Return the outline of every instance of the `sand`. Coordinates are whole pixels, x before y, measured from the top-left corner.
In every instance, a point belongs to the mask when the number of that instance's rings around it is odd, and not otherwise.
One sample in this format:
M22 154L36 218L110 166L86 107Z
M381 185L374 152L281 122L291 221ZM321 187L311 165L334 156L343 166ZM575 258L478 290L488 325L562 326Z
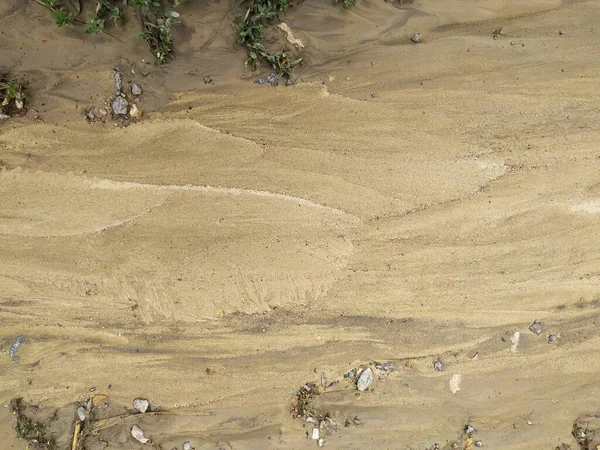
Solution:
M254 85L243 67L244 53L233 40L234 9L228 2L189 2L175 36L177 59L164 68L155 67L133 20L111 36L85 37L76 29L53 27L48 12L35 3L10 0L0 6L1 68L30 77L27 116L0 124L0 340L0 403L19 396L45 411L60 407L59 448L69 448L76 401L88 399L90 388L109 397L104 417L130 409L134 397L146 398L164 413L120 416L86 442L86 448L143 449L128 433L138 423L159 449L179 448L187 440L197 449L302 449L317 445L304 437L313 427L289 414L293 395L305 382L319 382L322 372L333 385L314 400L340 427L325 438L327 449L419 449L458 440L469 449L463 426L471 423L486 448L551 449L563 443L578 447L571 433L578 416L599 411L598 317L600 276L600 83L598 65L600 4L593 1L423 0L405 4L360 0L354 10L318 0L307 0L290 9L284 22L304 46L297 86ZM84 122L83 107L101 104L112 96L112 68L118 65L145 89L139 104L146 118L125 128ZM392 361L395 372L376 371L372 388L359 393L343 373L376 362ZM26 448L15 436L9 408L0 408L1 448ZM7 353L18 335L26 337L14 363ZM540 337L527 329L535 319L544 324ZM419 29L423 41L416 46L408 38ZM362 424L345 428L344 420L356 416ZM445 370L432 369L438 358ZM560 335L549 345L548 334Z

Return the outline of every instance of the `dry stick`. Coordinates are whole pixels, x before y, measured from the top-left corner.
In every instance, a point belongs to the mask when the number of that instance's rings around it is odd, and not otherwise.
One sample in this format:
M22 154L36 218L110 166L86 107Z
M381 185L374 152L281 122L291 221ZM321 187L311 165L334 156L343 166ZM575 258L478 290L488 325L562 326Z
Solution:
M72 444L72 450L76 450L77 448L78 440L81 428L81 421L78 420L75 424L74 428L74 432Z
M56 12L56 10L45 3L41 0L32 0L36 3L48 9L53 12ZM119 38L111 33L104 30L102 30L102 33L107 35L117 40L122 43L124 42ZM73 20L80 23L84 24L85 22L84 20L80 19L77 17L73 17Z

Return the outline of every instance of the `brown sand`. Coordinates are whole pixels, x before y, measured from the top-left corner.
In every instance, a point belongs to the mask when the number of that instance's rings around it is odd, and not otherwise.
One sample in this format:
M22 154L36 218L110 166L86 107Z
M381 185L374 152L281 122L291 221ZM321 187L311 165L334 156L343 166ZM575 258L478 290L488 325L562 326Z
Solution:
M143 448L127 434L137 422L160 448L170 449L189 439L196 449L301 449L317 445L304 439L305 425L289 415L292 393L324 372L330 381L342 380L318 398L319 407L340 423L357 414L364 424L340 429L327 438L327 449L419 448L460 438L465 423L472 423L486 448L551 449L564 442L577 447L570 433L577 416L600 409L598 310L600 303L600 84L598 68L600 4L594 1L522 0L422 0L403 6L368 0L349 10L318 0L307 0L289 11L285 22L305 46L301 82L292 88L260 86L242 79L244 52L234 45L231 23L235 14L228 3L189 2L177 33L177 59L166 68L155 68L132 20L118 35L124 42L105 36L84 38L79 30L51 26L48 13L35 3L12 0L0 5L0 61L4 68L31 77L28 116L0 125L0 206L0 335L4 350L0 362L0 401L4 404L17 395L42 406L70 405L89 396L88 388L107 394L114 405L130 406L133 398L143 396L170 414L119 419L88 448ZM138 80L146 90L140 105L149 119L125 128L85 123L80 109L110 99L112 66L130 67L138 67L125 81ZM341 376L355 365L392 360L397 372L376 376L372 389L359 395ZM14 436L9 409L0 409L0 447L25 448ZM8 356L8 348L18 334L26 336L16 364ZM527 330L534 318L545 324L541 337ZM420 29L424 42L414 46L407 36ZM461 376L460 390L452 394L449 382ZM437 357L446 364L443 372L432 370ZM561 333L555 345L547 343L549 333ZM67 431L58 437L62 449L70 439ZM214 86L202 81L210 73Z

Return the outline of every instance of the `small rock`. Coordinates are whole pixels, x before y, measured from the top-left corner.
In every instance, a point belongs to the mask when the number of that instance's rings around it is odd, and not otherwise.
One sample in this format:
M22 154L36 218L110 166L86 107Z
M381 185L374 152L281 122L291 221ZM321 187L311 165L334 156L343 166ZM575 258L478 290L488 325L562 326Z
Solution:
M275 87L278 86L280 77L278 73L272 73L267 76L259 78L254 81L254 83L260 84L264 84L268 83Z
M317 444L319 447L323 447L325 443L325 439L322 437L317 440Z
M144 444L150 441L151 440L144 435L144 432L137 424L132 427L131 431L131 435L138 441Z
M122 89L122 76L119 68L115 68L114 71L113 78L114 76L115 90L115 94L118 95L121 93Z
M194 448L192 446L190 441L185 441L183 445L183 450L194 450Z
M366 367L361 373L357 381L357 388L359 391L363 391L369 388L371 385L373 381L373 375L372 371L370 367Z
M536 320L530 325L529 330L531 331L537 335L541 335L543 330L542 324L538 321Z
M79 418L80 421L85 421L87 413L87 409L82 406L81 406L77 408L77 414Z
M343 375L345 377L343 378L348 378L354 380L356 377L356 373L355 369L351 369Z
M108 112L106 108L102 107L100 107L99 109L98 107L97 113L100 118L103 119L108 115Z
M129 111L129 114L132 119L139 119L142 115L142 111L138 108L136 104L132 104Z
M86 108L84 112L85 117L88 122L92 122L95 121L95 114L93 106L88 108Z
M393 366L392 362L381 363L375 362L375 368L378 370L386 372L390 372L394 370L394 366Z
M421 39L420 34L421 33L417 31L416 33L415 31L411 37L411 41L414 43L420 43Z
M133 407L141 413L145 413L147 410L149 406L149 401L145 399L141 399L137 398L139 399L134 399L133 403Z
M476 442L474 443L476 447L482 447L483 445L482 441L480 440L476 440L478 441L474 441Z
M89 390L89 392L94 392L96 389L96 387L90 387Z
M314 440L318 440L320 436L320 431L318 427L314 427L312 430L312 433L311 438Z
M433 369L439 372L440 372L444 370L444 365L442 361L440 360L435 360L433 364Z
M550 344L554 344L557 340L558 336L554 334L550 334L548 337L548 343Z
M205 76L204 79L205 84L211 84L213 83L213 79L212 76L208 75L209 76Z
M0 123L5 121L9 119L10 117L10 116L6 114L0 113Z
M119 95L115 99L112 103L112 109L114 114L119 115L126 115L128 111L128 107L129 105L126 99L125 99Z
M465 427L465 433L469 435L473 433L475 431L474 427L469 424L468 423Z
M24 99L21 95L17 94L17 96L15 99L15 105L18 110L22 110L24 106Z
M137 83L133 83L131 86L131 93L135 96L140 96L142 93L142 89Z

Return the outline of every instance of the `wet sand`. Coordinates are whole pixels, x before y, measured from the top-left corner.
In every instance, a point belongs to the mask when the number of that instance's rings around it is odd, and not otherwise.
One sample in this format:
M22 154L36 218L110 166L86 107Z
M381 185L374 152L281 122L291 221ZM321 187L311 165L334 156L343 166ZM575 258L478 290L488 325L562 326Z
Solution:
M0 7L3 68L29 76L28 116L0 124L0 254L0 337L4 351L0 361L0 399L3 405L18 396L41 407L63 407L65 432L57 436L61 448L68 448L72 405L90 396L89 388L108 395L113 409L142 396L169 414L123 416L87 442L86 448L143 448L128 433L137 422L160 448L171 449L189 440L196 449L301 449L317 445L305 439L306 424L289 414L293 393L306 382L318 382L322 372L333 385L314 400L321 411L328 411L341 427L327 438L326 448L421 448L462 438L465 424L473 424L486 448L551 449L563 443L578 447L570 432L578 416L599 411L598 334L600 235L600 87L598 60L600 5L595 2L423 0L402 6L371 0L349 10L316 0L307 0L288 11L285 21L305 46L298 84L292 87L255 85L244 76L244 52L235 45L230 24L235 14L227 2L186 5L176 37L177 59L166 68L155 67L131 20L118 35L123 43L107 36L83 37L80 31L54 28L40 5L11 1ZM84 122L82 107L101 104L112 95L112 67L127 69L127 81L139 81L145 90L139 105L146 119L125 128ZM372 388L360 394L343 375L348 369L376 361L393 361L396 371L376 374ZM14 436L9 408L0 408L0 441L5 448L25 448ZM15 364L7 353L18 335L26 336ZM544 323L540 337L527 329L535 319ZM363 424L344 429L345 418L359 416ZM408 38L419 29L424 40L416 46ZM432 369L437 358L444 362L443 372ZM548 334L560 335L549 345Z

